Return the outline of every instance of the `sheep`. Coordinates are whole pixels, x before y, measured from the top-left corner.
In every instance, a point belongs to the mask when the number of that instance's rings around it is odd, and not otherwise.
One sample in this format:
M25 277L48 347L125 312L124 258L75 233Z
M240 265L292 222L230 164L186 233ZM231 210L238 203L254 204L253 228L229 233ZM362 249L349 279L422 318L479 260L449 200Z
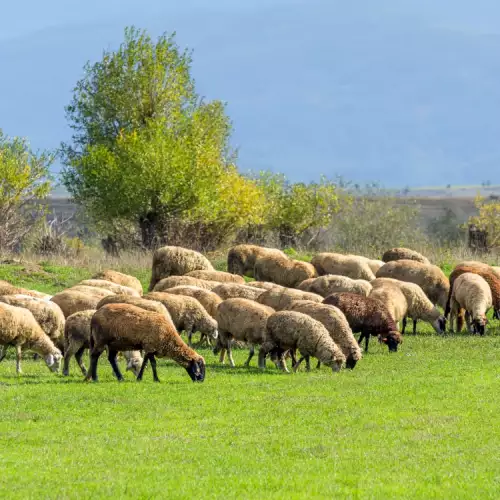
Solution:
M255 300L267 290L263 289L246 285L242 285L230 283L222 284L211 290L224 300L231 298L245 298L251 300Z
M63 312L56 303L24 295L12 295L8 296L1 296L0 301L12 306L24 308L30 311L47 336L52 340L58 349L63 350L64 346L64 334L65 318Z
M490 287L492 296L492 301L494 309L494 317L498 319L500 312L500 279L489 266L482 264L480 265L460 265L455 268L450 275L449 281L450 283L450 291L447 300L445 310L445 316L447 317L450 312L451 306L450 307L454 281L461 275L465 273L473 273L479 275L487 282Z
M368 281L375 279L375 275L368 264L366 258L349 255L345 255L336 253L320 253L313 257L311 263L316 269L319 276L329 274L346 276L355 279L362 279Z
M84 280L79 283L79 286L85 286L94 287L111 291L112 293L117 294L128 295L136 297L140 297L142 295L134 289L129 287L120 285L115 283L104 280L98 280L92 279L90 280Z
M26 309L13 306L4 303L0 303L0 345L7 346L15 346L16 350L16 373L22 374L21 364L22 352L23 348L31 350L43 357L48 368L53 372L59 371L62 354L42 329L31 312ZM4 358L6 354L5 348L0 359L0 361Z
M496 266L492 266L492 268L495 274L500 278L500 267Z
M220 286L221 282L203 280L188 276L172 276L167 278L160 280L155 286L153 291L158 292L162 292L174 287L183 286L194 286L208 290L212 290L216 287Z
M334 275L326 275L313 279L306 280L300 284L299 283L298 289L315 293L324 297L336 292L347 292L356 293L361 295L368 296L372 288L370 282L363 280L355 280L346 276Z
M288 350L294 352L298 348L302 356L293 366L293 371L297 370L301 362L305 359L307 368L309 368L309 356L315 357L323 364L331 368L333 372L338 372L346 361L345 356L339 347L335 344L327 330L322 323L305 314L293 311L280 311L273 314L268 318L266 331L264 340L259 351L259 365L261 369L265 368L265 359L267 354L271 352L271 359L283 370L288 372L284 358L284 353Z
M164 305L159 302L145 299L141 297L134 297L127 295L113 295L102 298L97 304L96 311L105 305L112 303L124 303L136 306L146 310L163 314L168 317L170 316L167 310Z
M357 343L361 344L364 337L365 341L365 352L368 352L368 347L370 335L379 336L380 341L386 343L390 352L394 352L398 350L398 346L402 341L402 337L398 330L395 322L386 306L378 300L347 292L332 294L323 300L324 304L332 305L340 309L344 314L349 323L353 333L362 333Z
M21 287L17 287L5 281L1 281L0 286L0 296L15 295L25 295L46 300L50 297L46 294L33 290L29 290Z
M286 256L265 255L256 259L254 270L254 275L256 280L265 281L269 281L285 287L294 287L306 279L318 277L314 266L309 263L291 259Z
M245 276L254 277L254 268L257 259L264 256L273 256L286 258L286 255L281 251L277 249L262 247L255 245L242 244L231 248L228 253L227 267L229 273Z
M214 269L208 259L198 252L184 248L175 246L166 246L156 250L153 256L151 281L149 286L148 291L152 291L160 280L172 276L182 276L192 271L199 270L213 271Z
M463 323L461 309L465 310L468 331L471 333L478 333L482 336L485 332L485 326L487 322L486 314L493 304L491 289L486 280L481 276L474 273L466 272L457 277L454 281L452 290L450 323L452 331L455 316L458 334L462 329Z
M73 314L77 312L93 309L95 310L99 302L103 297L92 295L78 290L68 289L58 293L52 297L51 301L58 305L62 311L66 319ZM113 295L110 292L109 295Z
M384 261L380 260L366 258L366 261L372 272L375 274L385 263Z
M275 283L264 281L251 281L246 283L247 286L249 286L266 290L275 289L284 289L286 288L282 286ZM310 278L313 279L315 278Z
M140 294L138 295L143 295L143 288L141 282L136 277L125 274L112 270L104 270L94 275L92 279L104 280L136 290Z
M239 275L226 272L218 271L196 270L188 273L184 276L188 276L208 281L214 281L222 283L231 283L244 284L245 282L244 278Z
M78 284L68 289L69 290L78 291L90 296L101 298L112 295L116 295L114 293L107 289L85 285Z
M314 319L320 322L328 331L335 344L341 349L346 359L346 367L353 370L357 363L362 357L361 349L354 336L347 320L341 310L331 305L320 304L310 301L302 300L292 302L287 310L293 311L309 315Z
M385 263L393 261L402 260L411 260L419 262L423 264L430 265L430 261L424 256L418 252L407 248L392 248L384 253L381 260Z
M188 337L188 344L192 346L192 335L196 330L203 334L217 340L218 332L218 328L216 320L212 318L198 300L192 297L159 292L152 292L144 296L145 299L158 301L164 305L171 316L173 323L179 331L184 330Z
M377 279L383 277L396 279L402 281L414 283L420 286L424 292L434 305L437 305L444 309L445 308L450 288L450 282L439 267L433 265L425 264L412 260L407 260L403 259L386 263L376 274Z
M294 289L276 290L272 289L264 292L258 297L257 302L271 307L277 311L283 310L289 307L292 302L296 300L309 300L318 303L322 302L323 298L319 295L309 292L302 291Z
M376 299L383 303L388 310L391 316L397 325L405 318L408 312L408 304L404 293L394 280L388 281L390 280L379 279L379 281L375 280L373 282L373 288L369 296L372 299Z
M251 360L254 354L255 346L262 344L266 329L267 320L275 311L271 308L257 303L251 300L240 298L233 298L223 301L219 306L217 312L217 320L219 327L219 336L216 347L212 350L215 355L220 352L220 362L224 364L225 353L227 350L230 366L234 368L235 364L232 355L232 344L234 340L245 342L249 345L249 355L244 365L248 367Z
M218 305L222 302L222 298L214 292L212 291L193 286L181 286L167 289L165 293L189 296L194 298L199 301L201 305L205 308L209 315L216 319Z
M83 354L86 349L90 348L91 322L92 318L96 311L94 310L79 311L67 318L64 332L65 344L63 375L68 377L69 373L69 366L71 358L74 355L83 375L87 377L87 371L82 359ZM128 350L129 351L122 351L127 362L126 371L132 370L137 377L143 361L140 351Z
M142 380L145 367L150 360L152 368L154 382L160 382L157 373L155 356L162 357L169 357L186 369L193 382L203 382L205 377L205 359L187 346L177 332L173 322L161 314L150 312L129 304L108 304L97 311L93 316L91 322L91 364L86 380L97 381L97 367L99 358L105 348L108 347L108 359L115 375L119 381L124 380L116 362L117 352L121 350L140 349L144 350L145 356L137 380Z
M429 299L425 294L421 287L413 283L396 280L389 278L378 278L371 283L374 288L380 283L389 282L399 287L405 296L407 304L407 313L403 319L402 332L404 334L408 317L413 318L413 333L416 334L416 325L418 320L422 320L431 324L436 333L444 333L446 328L446 318Z

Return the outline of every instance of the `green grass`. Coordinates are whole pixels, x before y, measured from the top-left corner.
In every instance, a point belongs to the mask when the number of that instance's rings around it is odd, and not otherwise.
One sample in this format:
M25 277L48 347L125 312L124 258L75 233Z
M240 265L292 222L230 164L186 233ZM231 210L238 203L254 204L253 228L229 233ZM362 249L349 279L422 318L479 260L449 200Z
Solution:
M372 340L369 352L354 370L333 375L329 370L281 374L270 364L263 374L255 368L243 369L246 350L235 351L236 369L220 366L210 350L201 350L208 364L205 383L193 384L184 370L166 359L159 362L160 385L154 383L149 369L142 383L136 383L129 371L123 384L115 381L105 355L99 363L99 384L84 383L74 361L69 379L50 373L43 362L23 361L24 375L17 377L12 356L0 364L0 494L9 498L100 498L113 496L121 498L424 498L498 498L500 494L499 460L500 430L498 413L500 338L497 322L492 322L487 336L480 338L462 335L435 336L420 322L418 336L407 335L399 353L392 354ZM80 278L81 270L43 269L67 285ZM48 279L35 288L55 291L55 282ZM20 269L10 269L13 277Z

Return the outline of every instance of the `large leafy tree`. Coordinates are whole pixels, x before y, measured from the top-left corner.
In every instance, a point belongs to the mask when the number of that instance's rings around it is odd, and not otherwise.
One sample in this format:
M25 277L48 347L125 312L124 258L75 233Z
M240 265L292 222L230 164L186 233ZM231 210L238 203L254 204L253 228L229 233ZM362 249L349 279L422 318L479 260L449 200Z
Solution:
M66 167L63 174L64 183L77 202L84 205L93 219L103 229L121 221L140 225L143 245L149 247L168 238L167 229L172 218L192 223L216 224L225 231L233 230L247 221L259 222L262 215L262 194L255 182L241 177L233 164L233 155L229 146L231 126L221 101L204 102L197 96L190 73L191 58L189 53L179 49L173 36L162 35L154 42L147 33L130 28L125 31L125 39L117 51L104 53L101 62L85 65L85 75L75 88L72 102L67 108L67 117L74 132L71 144L63 144L62 151Z
M23 239L45 215L45 206L39 202L49 195L51 187L50 166L53 161L53 155L46 152L37 153L32 151L28 142L24 139L16 137L11 138L7 136L0 129L0 250L14 250L18 248Z

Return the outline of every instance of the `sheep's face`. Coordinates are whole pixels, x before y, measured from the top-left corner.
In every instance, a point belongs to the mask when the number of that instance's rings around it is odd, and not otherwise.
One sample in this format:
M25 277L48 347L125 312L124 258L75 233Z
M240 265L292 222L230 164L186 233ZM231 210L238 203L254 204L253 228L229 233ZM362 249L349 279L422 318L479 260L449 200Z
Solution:
M438 333L444 333L446 329L446 318L443 316L439 316L432 324L433 327L437 334Z
M403 343L402 342L402 338L400 333L396 331L392 331L387 334L388 335L381 336L379 337L379 341L384 343L388 346L389 352L397 352L399 344Z
M478 318L473 321L473 326L475 333L476 333L482 336L485 332L485 328L487 323L487 319L484 315L484 317Z
M353 370L357 363L357 361L351 356L349 356L346 360L346 368Z
M203 358L199 358L199 359L191 361L186 369L193 382L203 382L205 377L205 362Z
M133 371L134 375L137 377L140 371L142 364L143 360L140 358L135 357L130 359L127 362L126 371Z
M62 357L62 353L58 352L54 354L50 354L45 357L45 362L49 369L53 372L57 372L59 371Z

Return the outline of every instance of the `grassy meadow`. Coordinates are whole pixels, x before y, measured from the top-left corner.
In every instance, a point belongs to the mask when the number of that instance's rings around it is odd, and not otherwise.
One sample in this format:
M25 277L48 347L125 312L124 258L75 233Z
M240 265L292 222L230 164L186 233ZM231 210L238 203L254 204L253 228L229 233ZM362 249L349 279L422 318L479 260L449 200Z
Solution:
M23 363L24 375L17 377L12 356L0 364L0 468L0 494L6 498L82 498L114 496L124 498L320 498L498 498L500 494L500 429L498 413L500 386L500 339L498 322L492 321L484 339L463 334L438 337L420 322L418 336L407 335L398 353L390 354L372 339L369 352L354 370L333 375L327 368L293 374L280 374L269 361L266 373L257 370L255 357L249 369L241 368L247 352L235 350L236 369L219 365L215 356L207 349L200 349L208 364L205 383L193 384L185 371L168 360L159 360L160 385L153 383L150 369L139 384L128 371L125 383L115 382L107 359L102 355L97 384L85 383L74 361L68 378L50 373L43 363L26 359ZM0 266L0 279L53 293L93 274L87 269L42 264L34 270L22 265ZM137 274L147 283L146 271Z

